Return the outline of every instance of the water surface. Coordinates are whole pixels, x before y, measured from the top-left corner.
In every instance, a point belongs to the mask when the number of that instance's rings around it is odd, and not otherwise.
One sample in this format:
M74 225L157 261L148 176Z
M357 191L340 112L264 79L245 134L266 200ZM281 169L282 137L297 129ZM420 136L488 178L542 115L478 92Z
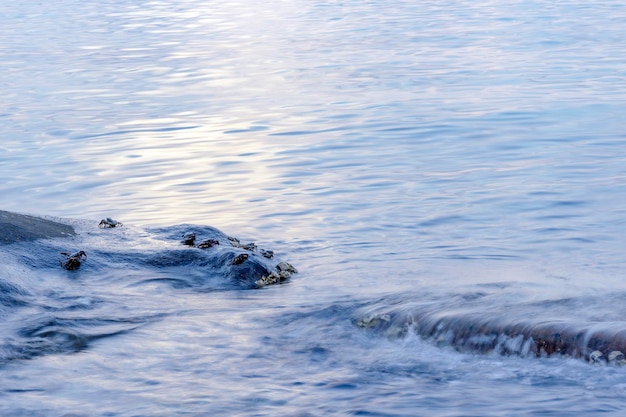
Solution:
M0 408L3 415L53 416L292 415L462 416L477 415L622 415L625 380L623 368L589 366L582 360L471 352L410 333L399 339L361 329L354 322L367 313L413 312L427 307L462 317L492 317L511 322L564 323L582 329L623 330L626 169L623 117L626 102L625 7L620 1L332 2L307 1L231 2L108 1L94 3L64 0L52 3L16 2L0 6L0 181L1 209L70 219L83 234L70 244L57 240L3 250L2 354ZM210 225L274 250L301 270L290 284L256 291L168 285L174 279L203 276L199 269L176 271L111 263L101 254L127 246L149 254L183 224ZM57 251L83 248L94 253L91 266L69 275L47 258ZM95 227L102 217L118 218L127 226L113 240Z

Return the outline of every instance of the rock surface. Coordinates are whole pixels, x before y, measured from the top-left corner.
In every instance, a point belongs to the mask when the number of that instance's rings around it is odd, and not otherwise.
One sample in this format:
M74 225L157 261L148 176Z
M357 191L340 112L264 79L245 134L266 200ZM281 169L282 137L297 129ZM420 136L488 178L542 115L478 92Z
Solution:
M0 245L4 245L24 241L31 241L36 239L66 237L73 236L76 234L72 226L49 220L37 217L9 212L0 210Z

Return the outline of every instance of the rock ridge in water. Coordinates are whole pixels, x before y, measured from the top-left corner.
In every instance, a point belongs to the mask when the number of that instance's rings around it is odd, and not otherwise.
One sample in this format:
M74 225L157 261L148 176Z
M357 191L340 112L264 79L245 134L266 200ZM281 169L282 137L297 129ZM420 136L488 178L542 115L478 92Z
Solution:
M407 310L390 308L364 314L352 320L357 327L370 330L390 338L403 338L411 332L438 345L452 347L462 352L489 353L527 357L552 357L579 358L595 365L611 364L619 366L626 365L626 361L622 352L626 352L626 329L618 329L578 326L572 324L559 322L508 321L499 317L492 316L487 313L459 314L424 307Z

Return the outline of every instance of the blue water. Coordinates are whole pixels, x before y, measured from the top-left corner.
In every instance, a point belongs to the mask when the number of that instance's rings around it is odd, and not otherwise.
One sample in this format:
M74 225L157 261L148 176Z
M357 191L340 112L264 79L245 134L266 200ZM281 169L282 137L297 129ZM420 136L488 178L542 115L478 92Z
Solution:
M624 332L626 188L626 56L624 52L626 5L617 1L342 1L105 1L60 0L53 2L7 2L0 6L0 209L65 219L79 230L78 238L0 247L3 301L0 305L0 413L4 416L325 416L329 415L434 416L624 415L625 368L592 366L583 359L473 351L442 337L424 338L418 332L377 332L356 324L364 317L427 312L453 321L471 317L537 326L558 324L584 332ZM143 257L174 244L168 240L190 225L210 225L271 250L300 270L288 284L255 290L231 288L206 277L197 264L168 269L109 254L125 250ZM68 274L51 259L63 250L84 250L90 255L83 268ZM121 230L99 230L96 224L106 216L125 222Z

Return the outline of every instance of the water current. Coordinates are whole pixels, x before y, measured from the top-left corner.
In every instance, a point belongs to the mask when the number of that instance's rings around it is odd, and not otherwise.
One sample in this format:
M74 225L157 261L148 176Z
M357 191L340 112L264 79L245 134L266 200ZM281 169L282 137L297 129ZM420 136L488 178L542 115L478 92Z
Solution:
M626 4L617 0L583 1L317 1L87 1L3 2L0 8L0 210L45 216L74 225L77 237L0 245L0 416L137 416L622 416L626 409L626 367L588 361L593 349L608 353L626 348L626 257L626 130L623 120L626 107ZM268 249L300 270L288 283L256 289L240 287L179 247L185 231L207 232L208 225ZM80 250L89 255L79 270L67 271L59 266L59 252ZM98 229L98 222L107 216L124 222L122 228ZM171 262L150 262L166 252Z

